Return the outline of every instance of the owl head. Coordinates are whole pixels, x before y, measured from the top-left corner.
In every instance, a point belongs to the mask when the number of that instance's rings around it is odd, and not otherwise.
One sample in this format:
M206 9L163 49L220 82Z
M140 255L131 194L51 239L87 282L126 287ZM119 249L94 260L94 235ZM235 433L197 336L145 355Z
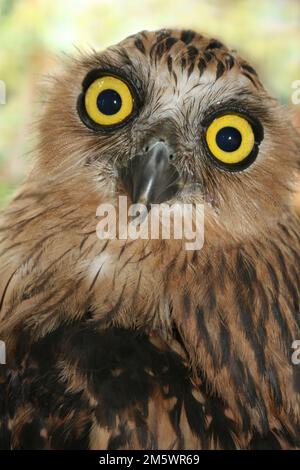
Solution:
M91 204L116 198L120 194L126 194L134 202L191 202L204 204L206 229L210 240L221 241L243 240L266 230L285 215L290 205L290 196L299 158L299 146L287 113L264 89L255 70L234 51L229 49L219 41L188 30L162 30L154 32L144 31L130 37L100 53L82 54L74 59L66 59L63 70L54 80L46 95L46 106L40 125L40 139L39 150L32 177L54 194L57 181L65 185L65 192L72 184L74 201L78 208L84 198L91 198Z

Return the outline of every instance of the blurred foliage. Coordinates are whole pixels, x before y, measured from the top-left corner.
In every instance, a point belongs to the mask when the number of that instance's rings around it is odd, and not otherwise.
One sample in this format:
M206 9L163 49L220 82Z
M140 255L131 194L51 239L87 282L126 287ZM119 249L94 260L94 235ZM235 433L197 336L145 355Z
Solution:
M53 72L57 52L76 52L75 46L86 49L92 46L99 50L135 32L145 29L157 29L168 26L190 28L219 37L243 53L248 59L254 63L271 92L286 104L290 104L291 83L300 77L300 0L162 0L9 0L0 0L0 79L6 83L7 101L5 105L0 104L0 205L20 182L28 165L27 155L34 146L34 139L31 127L40 105L37 90L42 75Z

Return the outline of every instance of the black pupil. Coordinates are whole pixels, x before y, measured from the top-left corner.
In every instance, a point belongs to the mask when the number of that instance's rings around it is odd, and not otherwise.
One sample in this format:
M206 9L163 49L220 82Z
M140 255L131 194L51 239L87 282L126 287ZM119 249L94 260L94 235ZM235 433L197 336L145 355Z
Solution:
M122 105L122 101L120 96L116 91L111 89L109 89L102 91L98 96L97 101L97 105L100 112L106 115L113 115L117 113L120 109Z
M240 133L236 128L227 126L219 130L217 134L216 139L217 144L220 149L226 152L232 152L236 150L240 147L242 141L242 137Z

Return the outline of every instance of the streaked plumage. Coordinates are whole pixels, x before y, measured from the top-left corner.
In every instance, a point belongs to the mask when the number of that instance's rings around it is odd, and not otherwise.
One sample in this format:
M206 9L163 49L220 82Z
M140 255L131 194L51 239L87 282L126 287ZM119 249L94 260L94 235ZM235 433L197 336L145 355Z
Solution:
M33 169L19 193L6 210L1 223L0 244L0 336L7 344L7 366L0 366L0 448L178 449L257 448L300 448L300 367L291 363L292 342L300 337L300 246L299 223L291 203L294 182L300 159L299 142L286 111L266 92L252 67L235 53L216 40L204 37L191 31L163 30L156 32L142 32L103 52L79 57L66 63L65 69L48 91L46 107L39 126L40 138ZM205 245L200 251L184 251L182 242L173 240L101 241L96 237L96 210L101 202L113 202L121 191L114 170L114 165L124 165L152 137L166 139L177 154L173 164L179 174L188 184L177 197L181 201L203 202L205 206ZM248 110L263 124L264 134L255 162L243 171L229 172L217 167L207 157L200 141L201 126L208 111L221 109ZM129 124L113 132L94 132L82 123L76 109L84 78L92 69L118 69L135 85L140 96L139 113Z

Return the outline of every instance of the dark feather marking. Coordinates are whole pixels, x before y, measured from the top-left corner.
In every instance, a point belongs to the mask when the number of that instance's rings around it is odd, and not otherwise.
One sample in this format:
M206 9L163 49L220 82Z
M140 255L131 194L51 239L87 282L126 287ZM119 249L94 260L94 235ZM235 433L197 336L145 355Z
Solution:
M224 291L225 285L225 281L228 276L227 261L225 256L223 252L222 251L219 255L218 264L218 285L221 291Z
M176 266L176 258L174 257L170 262L165 269L165 279L169 279L170 275L170 274Z
M181 34L181 39L186 45L192 42L195 36L195 32L191 30L183 30Z
M241 276L243 284L244 284L246 288L250 291L250 296L253 292L253 284L258 281L257 280L256 271L254 266L252 262L248 258L247 260L240 249L237 253L236 262L236 266L239 276Z
M122 59L124 65L132 66L132 62L130 57L128 53L126 48L125 47L121 47L118 52Z
M214 314L217 307L217 303L216 294L214 290L215 289L209 288L207 293L208 303L208 309Z
M270 364L266 371L266 378L270 386L272 396L276 406L281 407L283 403L282 399L282 395L280 387L280 383L278 377L278 375L276 369L275 364Z
M176 87L177 85L177 76L174 70L172 73L174 80Z
M94 246L92 243L90 246L86 247L86 249L80 252L80 253L77 259L80 260L78 259L83 259L84 257L88 257L88 256L91 252L93 250Z
M136 264L138 262L136 261L132 261L134 258L136 254L136 253L133 252L130 256L123 264L119 269L118 271L119 275L128 264L132 263Z
M138 262L145 260L147 258L152 255L152 251L149 252L145 254L145 252L138 260Z
M155 60L157 60L161 59L165 51L165 44L162 40L157 46L155 56Z
M250 261L245 259L241 251L239 251L237 257L236 268L243 285L244 289L237 288L236 295L239 316L246 336L254 352L256 359L257 367L260 374L263 375L266 367L265 356L263 346L258 339L257 334L258 332L260 339L266 337L263 324L255 325L252 318L251 308L248 301L251 300L255 294L253 286L257 283L255 268Z
M180 421L182 409L182 405L183 401L181 397L180 399L177 399L175 404L169 413L170 419L170 421L175 432L178 437L178 444L179 448L184 448L184 437L180 428Z
M188 260L186 255L185 254L184 259L182 265L180 268L180 271L181 273L185 273L188 266Z
M172 30L168 29L163 29L165 30L158 31L157 34L157 43L171 36Z
M249 448L253 450L280 450L281 448L279 441L277 440L275 435L270 431L267 434L263 435L259 434L258 432L254 433L254 434L249 444Z
M234 383L237 389L238 394L243 394L246 398L247 402L249 402L251 408L255 408L257 397L255 386L252 379L248 380L250 375L246 365L244 365L240 359L232 356L229 366L231 375Z
M206 68L206 63L204 59L202 58L201 57L198 63L198 68L200 73L200 77L201 77Z
M198 261L198 251L196 250L194 250L191 261L191 264L196 264Z
M223 75L225 71L225 67L223 63L220 60L217 65L216 76L216 80L217 80Z
M167 63L167 65L169 73L173 72L172 71L172 57L170 56L168 56Z
M274 292L276 292L277 293L279 289L279 282L275 271L271 264L268 261L266 264L271 280L273 287Z
M190 313L191 303L189 293L185 292L183 296L183 304L185 315L188 317Z
M6 284L3 292L1 297L0 306L0 313L3 306L6 293L8 289L9 285L11 282L18 269L18 267L11 275L8 280Z
M145 48L142 40L138 38L137 38L134 43L137 49L144 54L146 53Z
M110 438L108 444L107 450L116 450L121 448L125 446L130 447L130 441L131 433L125 425L126 424L121 424L118 429L118 433Z
M299 304L298 295L296 290L290 278L285 261L284 257L280 249L275 245L273 243L273 247L274 245L278 261L281 268L282 274L282 279L287 289L290 294L294 309L294 311L298 313L299 311ZM294 315L295 321L296 319L299 327L300 323L299 319L297 319L297 315Z
M199 52L197 48L193 46L188 46L187 49L187 56L189 61L194 61L196 58Z
M300 267L300 254L296 252L292 246L289 246L289 249L293 255L293 256L298 267Z
M254 79L251 77L252 76L244 72L241 73L250 80L255 87L256 88L258 89L258 86Z
M225 59L225 62L228 69L229 70L233 67L235 62L233 57L231 55L227 55Z
M207 413L211 415L211 421L208 427L207 432L208 434L215 444L221 445L221 448L227 449L227 450L236 448L233 438L233 435L236 434L236 429L234 421L226 416L225 411L227 405L223 402L216 396L212 396L212 397L208 399L206 405Z
M61 261L66 255L74 249L74 247L70 247L72 248L69 248L64 252L57 258L53 260L41 274L39 274L38 279L37 277L36 282L39 280L41 280L44 275L48 272L49 272L51 268Z
M237 406L240 413L240 415L242 419L242 426L243 432L247 432L251 426L249 414L244 406L238 398L237 402Z
M135 421L138 440L142 449L146 448L148 444L149 436L148 428L147 423L145 420L146 414L145 416L138 410L134 412L134 417ZM150 449L151 447L151 442L150 444Z
M13 250L18 247L23 245L23 247L26 243L30 243L32 241L30 240L25 240L27 241L23 241L17 242L7 247L0 252L0 256L1 256L9 251ZM12 239L15 237L11 237ZM5 241L4 239L3 241Z
M204 409L203 405L196 400L191 393L189 394L186 393L185 396L184 405L188 422L191 429L193 433L201 439L202 444L202 448L207 448L207 436L205 426L206 422Z
M165 50L166 52L170 51L170 50L174 44L176 44L178 41L178 39L173 37L170 37L165 40Z
M94 235L96 232L95 228L94 230L87 232L82 232L78 234L80 235L87 236Z
M228 365L230 359L231 347L231 337L229 332L225 325L221 322L220 325L219 338L221 350L222 357L221 362L221 366Z
M269 429L269 426L268 415L265 403L260 395L260 394L255 392L256 398L255 407L260 417L260 422L262 429L263 433L267 433ZM247 371L247 381L245 387L253 388L252 389L252 395L255 390L255 386L254 381L250 373L250 371Z
M256 333L256 329L253 322L251 313L250 308L247 301L241 291L237 290L236 297L239 316L244 332L249 343L250 344L255 355L257 367L260 374L263 376L265 371L266 366L265 359L265 354L261 344L258 340Z
M152 58L155 51L155 62L158 58L158 57L161 53L160 51L158 54L157 49L161 50L160 46L162 42L163 43L162 47L164 50L165 45L164 40L171 36L171 32L167 30L166 30L159 32L157 35L157 40L152 46L150 50L150 58Z
M290 230L293 234L297 241L300 241L300 233L297 233L299 232L293 229L295 228L291 227L290 226Z
M189 66L188 73L188 79L190 77L193 72L194 68L194 63L193 63Z
M59 262L63 259L63 257L73 250L73 247L71 247L62 254L51 263L42 273L37 276L33 285L29 285L25 290L22 297L22 300L29 299L33 297L35 295L39 294L47 284L49 280L51 280L53 276L53 271L49 271ZM50 273L49 274L45 277L46 273ZM42 253L41 251L40 255L40 257ZM37 262L34 264L38 264Z
M76 421L72 422L71 423L68 419L66 423L62 424L53 431L51 435L51 445L54 449L61 450L83 450L88 449L89 445L89 437L91 425L90 419L87 419L87 422L83 428L80 432L76 431ZM76 420L76 414L75 417Z
M16 448L22 450L41 450L45 449L46 445L46 438L41 437L40 433L42 429L42 423L41 419L37 418L33 420L24 424L20 433L18 437L18 441L20 441L20 445Z
M118 259L119 261L125 251L126 248L131 245L132 242L129 242L129 244L126 240L126 243L121 247L120 252L118 256Z
M106 326L108 323L112 323L116 316L118 315L120 306L123 300L123 296L125 291L126 285L126 283L125 283L122 288L122 290L119 296L117 301L113 307L107 312L106 313L103 319L103 322ZM107 300L110 296L110 294L107 294L109 295L105 298L105 303Z
M84 237L81 242L79 247L80 251L81 251L89 237L88 235Z
M196 311L196 317L198 329L198 333L199 337L203 343L208 353L212 360L214 368L217 369L219 368L218 359L214 349L213 343L206 326L204 316L204 312L202 308L198 307Z
M296 288L300 295L300 274L298 269L293 265L291 265L290 268L293 279L294 279Z
M269 317L269 302L265 291L263 286L261 282L257 280L256 283L256 295L258 298L260 302L259 314L257 330L258 337L261 345L264 347L267 340L267 334L265 325Z
M225 46L219 41L214 39L210 41L205 50L215 49L219 49Z
M213 53L211 52L206 51L203 55L207 63L208 63L215 57Z
M8 417L5 416L0 414L0 451L7 450L11 450L11 432L8 425Z
M141 269L138 275L138 278L135 291L135 298L133 300L132 308L135 309L138 304L138 296L141 284L142 275L142 271ZM114 280L114 286L115 284L115 278Z
M293 448L299 448L299 444L296 437L299 431L298 425L294 426L292 430L288 429L287 425L280 418L279 421L281 425L281 429L277 431L273 431L277 434L282 437L283 440L286 441L289 446Z
M299 365L293 365L293 387L296 393L299 394L300 394L300 370Z
M95 275L91 284L89 288L89 290L90 292L93 288L99 276L103 266L103 264L101 264L101 265L97 271L96 275Z
M229 364L229 369L235 385L238 391L239 392L240 392L242 388L245 381L245 372L243 364L240 359L234 356L233 355ZM251 400L250 404L254 407L255 402L254 398L256 397L248 396L246 397Z
M242 69L256 76L257 76L257 73L253 67L247 64L243 64L242 66L241 64Z
M97 257L103 253L107 247L109 242L111 241L108 239L107 239L104 244L101 248L94 256L95 257Z
M43 317L52 313L56 310L60 308L63 302L78 291L79 287L82 282L82 279L79 279L78 281L73 284L71 288L67 290L63 296L59 298L57 302L53 303L51 303L51 301L53 297L57 292L56 291L52 292L50 291L49 295L44 299L42 300L44 301L43 305L47 305L43 309L41 305L39 312L39 323L34 327L38 329L41 328L42 321ZM35 312L30 309L31 314L31 315ZM25 324L27 327L27 322L26 320Z

